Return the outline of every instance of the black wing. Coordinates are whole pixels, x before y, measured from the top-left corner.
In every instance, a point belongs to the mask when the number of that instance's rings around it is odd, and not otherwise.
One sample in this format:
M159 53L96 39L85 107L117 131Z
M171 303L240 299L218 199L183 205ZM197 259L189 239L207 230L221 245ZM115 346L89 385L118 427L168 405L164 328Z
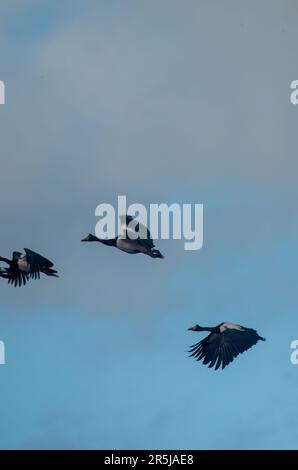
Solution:
M138 222L138 223L136 226L136 232L140 233L142 235L138 237L138 242L142 244L148 248L151 249L155 247L151 234L148 228ZM146 234L146 236L144 239L144 235L142 234Z
M25 285L29 278L28 274L21 271L20 271L15 263L14 263L8 268L2 269L0 273L0 277L1 277L8 280L8 283L14 285L14 287Z
M7 272L7 268L0 268L0 277L7 279L9 278L9 274Z
M7 263L9 265L11 265L12 261L8 259L1 256L0 257L0 261Z
M229 364L241 353L249 349L260 340L265 340L259 336L255 330L242 327L243 331L232 329L228 329L221 333L212 333L204 339L190 348L190 356L194 357L198 360L203 360L203 364L208 365L209 368L214 367L216 371L221 365L223 369Z
M54 265L51 261L29 249L25 248L24 251L25 251L27 260L30 265L30 269L29 276L32 278L36 279L40 277L40 272L42 272L50 276L54 276L57 277L56 273L58 272L53 269L51 269Z
M54 266L54 265L51 261L29 249L25 248L24 250L26 254L27 261L29 262L30 266L42 267L45 266L50 268Z
M132 233L138 235L137 237L133 237L133 239L139 241L137 242L141 244L144 246L149 249L151 249L155 247L151 234L148 228L129 215L126 215L125 222L126 220L126 226L128 226L132 221L136 222L136 224L127 228L124 229L126 238L131 238L129 233Z

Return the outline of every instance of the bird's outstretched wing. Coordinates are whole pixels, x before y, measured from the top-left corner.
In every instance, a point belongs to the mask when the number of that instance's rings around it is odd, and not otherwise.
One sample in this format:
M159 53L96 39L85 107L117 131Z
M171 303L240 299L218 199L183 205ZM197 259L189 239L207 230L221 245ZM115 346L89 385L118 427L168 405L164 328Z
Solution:
M35 252L27 248L24 248L24 250L26 254L27 261L29 262L30 266L34 266L39 267L46 266L50 268L54 266L54 264L49 260Z
M249 349L260 340L265 340L259 336L255 330L242 327L243 331L232 329L228 329L221 333L212 333L200 342L193 345L190 349L190 356L203 361L203 364L208 365L209 368L214 367L216 371L221 366L223 369L229 364L241 353Z
M9 279L9 275L7 271L8 269L9 268L4 268L0 267L0 277L4 278L5 279Z
M1 277L8 280L8 283L14 285L14 287L25 285L29 278L28 274L21 271L14 265L12 265L8 268L1 269L0 273L0 277Z
M42 272L47 275L52 276L58 277L57 275L57 271L53 269L51 269L54 265L51 261L42 256L27 248L23 248L26 254L27 263L28 262L30 266L30 270L29 275L31 278L36 279L40 277L40 272Z
M123 238L127 240L136 240L146 248L151 249L155 247L151 234L148 228L129 215L124 216L120 216L121 225L120 230L119 238Z

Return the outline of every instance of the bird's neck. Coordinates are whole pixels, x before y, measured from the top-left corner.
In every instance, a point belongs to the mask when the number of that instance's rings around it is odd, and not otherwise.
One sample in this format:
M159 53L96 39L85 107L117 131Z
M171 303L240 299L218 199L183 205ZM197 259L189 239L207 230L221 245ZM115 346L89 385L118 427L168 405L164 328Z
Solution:
M98 240L99 242L104 244L108 246L114 246L114 247L116 246L116 242L117 238L107 239L101 239L97 238L97 242Z
M217 327L200 327L200 331L204 331L208 332L213 333L219 332L219 328Z

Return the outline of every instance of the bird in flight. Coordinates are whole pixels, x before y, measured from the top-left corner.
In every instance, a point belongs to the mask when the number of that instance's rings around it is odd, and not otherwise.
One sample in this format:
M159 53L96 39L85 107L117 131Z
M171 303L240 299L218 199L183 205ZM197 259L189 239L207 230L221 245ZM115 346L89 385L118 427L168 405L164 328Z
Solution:
M215 327L202 327L198 325L192 326L189 330L194 331L209 332L209 335L199 342L193 345L189 350L190 356L195 358L198 361L202 360L204 364L210 368L214 367L216 371L221 365L223 369L229 364L241 353L249 349L260 340L265 342L265 338L259 336L256 330L233 323L228 322L224 322Z
M148 228L141 224L131 216L127 215L125 216L120 216L121 225L119 234L117 237L110 239L101 239L91 234L88 235L80 241L85 242L89 242L94 241L102 243L106 245L115 247L124 252L131 254L142 253L153 258L163 258L163 255L156 249L149 230Z
M58 277L57 271L51 268L55 265L49 260L29 249L25 248L25 254L15 251L13 252L11 260L0 256L0 261L4 262L9 266L0 269L0 277L7 279L9 284L16 286L20 286L25 285L30 278L35 279L40 278L40 273L43 273L49 276Z

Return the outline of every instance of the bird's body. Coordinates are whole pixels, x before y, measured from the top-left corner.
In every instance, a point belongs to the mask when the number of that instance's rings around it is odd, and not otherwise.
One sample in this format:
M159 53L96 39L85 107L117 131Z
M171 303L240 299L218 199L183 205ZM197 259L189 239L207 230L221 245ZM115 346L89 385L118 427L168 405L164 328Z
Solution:
M29 263L26 255L22 254L18 259L17 262L18 269L23 272L28 273L30 272L30 265Z
M123 251L129 254L144 253L146 254L146 249L135 240L131 240L117 237L116 242L116 247L122 251Z
M265 341L254 329L244 327L234 323L224 322L215 327L203 327L196 325L188 330L197 331L208 331L209 335L199 342L193 345L190 349L190 356L195 358L197 361L202 360L204 365L208 365L209 368L214 367L216 371L221 365L223 369L234 360L237 356L250 348L260 340Z
M133 254L142 253L153 258L163 258L163 255L156 249L149 230L143 225L142 225L132 217L127 215L120 217L121 222L122 222L119 235L112 239L101 239L91 234L88 235L80 241L96 241L109 246L113 246L129 254Z
M56 270L52 269L53 263L47 259L31 250L24 248L25 254L15 251L12 256L12 260L2 257L0 257L0 261L5 262L10 267L1 268L0 273L0 277L8 280L8 283L18 286L25 285L30 278L36 279L40 277L40 273L43 273L49 276L58 277Z

